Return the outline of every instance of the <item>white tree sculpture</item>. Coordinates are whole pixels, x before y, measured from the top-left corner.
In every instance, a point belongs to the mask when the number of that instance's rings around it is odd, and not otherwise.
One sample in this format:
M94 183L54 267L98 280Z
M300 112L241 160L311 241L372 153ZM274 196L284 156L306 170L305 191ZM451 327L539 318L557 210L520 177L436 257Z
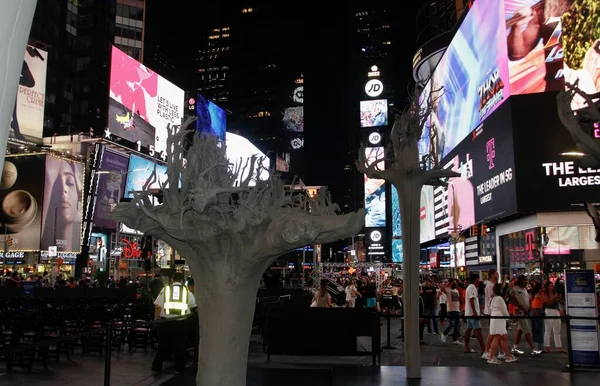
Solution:
M285 190L284 184L277 175L271 174L266 181L258 180L253 187L252 178L260 175L262 162L255 158L239 163L237 168L228 162L224 143L211 136L194 136L193 145L186 151L186 129L175 134L169 129L167 152L167 179L162 188L163 204L153 206L153 198L146 188L156 180L154 172L143 191L135 192L132 202L118 204L113 216L127 225L166 242L179 252L185 259L195 280L200 326L200 352L197 384L204 386L246 386L247 357L256 296L262 274L278 256L307 245L332 242L358 233L364 225L364 211L343 215L336 215L337 206L331 203L329 194L322 192L313 199L299 195L293 196ZM181 186L177 188L180 178Z
M398 192L403 236L403 276L404 282L403 305L405 324L405 355L407 378L421 378L420 346L418 329L419 325L419 267L420 245L420 201L422 186L443 184L442 179L459 176L458 173L439 167L435 141L437 134L434 127L430 127L430 154L420 159L418 144L419 139L441 94L441 89L431 91L420 108L419 101L420 89L415 89L408 108L397 115L391 131L391 143L382 159L371 161L366 158L364 145L359 154L359 159L356 164L359 171L366 174L369 178L383 179L394 185ZM383 160L386 165L385 169L379 168Z
M575 82L575 84L566 84L567 91L561 91L557 96L557 108L559 117L562 123L569 132L578 149L582 151L583 155L580 159L581 164L587 167L600 168L600 143L597 138L592 137L591 132L583 127L582 120L586 120L589 122L600 122L600 93L590 95L582 91ZM586 211L592 220L596 231L596 241L600 243L600 215L597 209L590 203L585 203L584 206ZM583 107L576 110L572 108L575 99L583 100Z

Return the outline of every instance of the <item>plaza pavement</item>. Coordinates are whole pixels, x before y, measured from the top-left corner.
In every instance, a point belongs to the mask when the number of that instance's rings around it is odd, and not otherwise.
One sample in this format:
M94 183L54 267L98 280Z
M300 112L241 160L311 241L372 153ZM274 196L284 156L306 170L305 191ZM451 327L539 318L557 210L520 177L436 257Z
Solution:
M370 357L316 357L272 356L271 363L266 363L266 356L262 351L259 336L252 336L249 358L249 385L280 385L283 379L286 385L305 384L310 381L311 386L330 385L399 385L398 381L404 378L404 360L403 343L399 336L400 320L394 317L391 321L391 343L395 350L384 350L381 356L381 367L372 368ZM464 354L462 346L452 344L450 337L447 343L442 343L438 335L425 334L426 345L422 347L423 381L420 385L435 384L436 379L455 378L463 386L470 384L472 380L490 377L490 386L497 384L508 385L522 384L546 379L555 386L571 384L600 384L600 373L577 374L575 379L560 371L568 364L567 354L552 353L533 358L524 355L517 363L492 366L480 358L480 354ZM0 385L91 385L103 385L104 367L104 357L93 354L84 356L77 354L70 362L63 359L59 362L49 360L49 370L43 370L38 362L31 373L17 368L8 374L0 362ZM147 386L160 384L182 386L194 384L194 373L190 370L180 374L175 373L169 363L165 363L165 370L160 374L153 374L149 368L154 354L150 349L147 354L140 351L130 353L126 350L113 354L111 365L111 385L126 385ZM382 347L387 343L386 320L382 318ZM513 342L515 331L514 327L509 333L509 344ZM566 348L566 330L563 325L563 344ZM471 340L471 347L478 350L476 340ZM521 347L525 352L526 344L523 340ZM486 322L483 335L487 335ZM297 333L310 333L309 330Z

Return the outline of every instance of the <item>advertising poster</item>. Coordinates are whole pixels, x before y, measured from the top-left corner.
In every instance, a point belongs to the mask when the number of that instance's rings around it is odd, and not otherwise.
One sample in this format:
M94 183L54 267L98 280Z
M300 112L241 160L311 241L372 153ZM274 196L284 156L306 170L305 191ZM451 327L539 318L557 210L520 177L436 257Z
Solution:
M45 164L44 191L42 217L41 250L46 250L51 246L56 246L59 252L80 252L81 246L82 214L82 193L84 174L82 163L66 159L51 156L47 156Z
M103 155L99 172L97 193L96 200L96 209L94 219L94 226L107 229L116 229L116 222L110 218L110 213L114 207L120 202L125 188L125 183L127 176L129 159L123 155L106 150Z
M240 181L247 179L252 168L253 174L248 186L255 186L258 178L263 181L267 180L269 176L270 159L247 139L239 135L231 133L226 133L226 153L229 163L233 166L233 170L239 169L242 173L234 183L239 186ZM251 157L255 157L254 165L250 165ZM258 171L259 161L262 168L258 177Z
M27 142L41 142L43 135L46 79L47 65L47 59L48 55L46 51L28 45L26 49L20 77L18 92L10 126L10 138Z
M447 188L439 187L431 188L432 192L422 191L422 206L421 210L422 242L454 232L460 232L468 229L476 223L486 222L514 214L517 210L516 176L511 117L511 104L506 102L481 124L448 155L444 161L443 166L460 173L460 177L449 178ZM433 233L430 227L433 223Z
M387 254L387 250L386 246L389 245L387 240L386 233L386 228L365 228L365 234L367 249L367 261L380 261L385 260Z
M0 186L0 219L2 226L0 226L0 239L4 243L8 237L12 242L12 246L8 247L9 251L38 251L40 247L40 234L42 218L42 208L44 169L44 155L20 156L12 156L8 155L5 159Z
M107 258L108 244L108 235L104 233L91 232L91 235L89 245L89 255L91 260L98 261L103 261Z
M108 126L112 134L135 143L139 142L141 146L148 147L153 146L156 152L166 151L167 125L179 125L183 116L184 98L184 91L165 79L150 69L113 46L112 50L110 76L110 98Z
M167 167L156 163L150 160L132 154L130 157L124 195L125 197L129 198L133 197L133 191L142 191L146 183L153 172L156 164L156 178L154 182L148 186L148 189L156 189L160 188L159 180L161 183L165 183L168 177L166 173L167 171Z
M584 202L595 204L600 203L600 169L590 168L582 164L582 158L569 156L563 154L578 150L569 132L562 124L555 109L549 109L548 106L555 106L557 92L547 92L513 97L511 101L513 116L515 151L518 172L517 181L519 212L581 209ZM533 185L537 189L530 189Z
M571 342L572 358L574 366L600 366L600 352L598 324L597 320L590 320L574 319L578 317L598 318L594 271L585 269L583 270L565 270L566 304L566 314L574 318L571 321Z
M388 106L387 99L379 99L377 100L370 100L360 101L360 110L361 128L386 126L388 123Z
M403 263L403 240L401 239L393 239L392 242L392 262L397 263Z
M364 175L365 208L366 212L365 221L365 227L386 227L386 205L385 180L377 179L372 179ZM384 147L372 147L365 149L367 162L369 165L379 159L382 159L384 155ZM384 169L384 162L380 161L378 165L382 169Z
M198 93L196 103L197 118L196 125L196 131L199 133L205 133L217 136L220 140L225 140L227 117L226 111L221 108Z
M437 131L436 146L439 159L443 158L488 116L510 96L508 65L506 59L506 36L504 32L503 8L502 1L494 0L477 0L472 6L436 68L422 98L422 104L426 103L430 94L435 102L428 124ZM427 129L423 131L421 151L425 153L429 151L429 139L430 133Z
M399 196L397 190L394 185L391 185L392 203L392 232L393 236L402 237L402 231L401 214L400 209Z
M507 50L510 75L510 87L512 95L552 91L558 91L564 88L565 81L571 83L578 79L580 80L579 86L589 94L600 91L600 51L598 47L600 36L600 30L597 26L597 21L600 17L600 8L596 0L505 0L505 15Z
M435 239L435 220L434 197L434 188L431 186L424 186L421 191L420 212L420 241L421 243Z

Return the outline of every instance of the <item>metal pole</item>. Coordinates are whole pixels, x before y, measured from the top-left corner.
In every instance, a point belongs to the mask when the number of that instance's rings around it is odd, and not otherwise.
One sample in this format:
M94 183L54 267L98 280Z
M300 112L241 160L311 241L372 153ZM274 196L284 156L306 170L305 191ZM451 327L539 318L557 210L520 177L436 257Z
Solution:
M566 315L567 333L568 355L568 369L569 373L574 371L573 359L573 355L571 337L571 317L568 315Z
M112 324L110 321L107 325L106 351L105 358L104 381L104 386L110 386L110 382L111 360L112 337Z
M302 288L304 288L305 284L305 262L306 246L304 246L302 252L302 271L301 269L302 275Z

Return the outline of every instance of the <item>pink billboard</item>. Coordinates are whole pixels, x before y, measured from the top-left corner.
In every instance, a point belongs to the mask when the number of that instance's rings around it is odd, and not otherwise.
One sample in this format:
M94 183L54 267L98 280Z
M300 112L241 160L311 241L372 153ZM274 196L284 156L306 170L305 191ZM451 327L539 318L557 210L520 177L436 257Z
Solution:
M112 135L120 137L156 152L160 152L166 150L167 125L180 125L183 114L184 91L162 77L155 72L126 54L115 47L112 48L110 79L110 98L108 126Z

